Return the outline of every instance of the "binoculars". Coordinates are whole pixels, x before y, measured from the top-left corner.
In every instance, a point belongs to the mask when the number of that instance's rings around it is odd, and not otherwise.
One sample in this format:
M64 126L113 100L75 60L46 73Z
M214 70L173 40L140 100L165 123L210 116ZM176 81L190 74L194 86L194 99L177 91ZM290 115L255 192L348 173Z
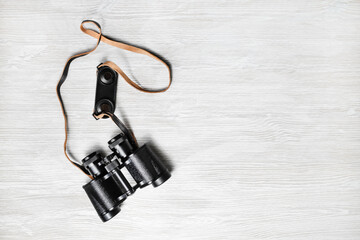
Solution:
M172 74L170 65L159 57L147 50L106 38L102 35L100 25L96 22L92 20L84 20L81 25L81 29L84 33L88 34L97 39L97 45L91 50L87 51L71 56L67 61L56 88L56 92L58 97L65 122L65 130L64 153L68 160L91 179L83 188L96 210L102 221L106 222L120 212L120 206L125 199L134 193L138 188L142 188L151 184L156 187L168 180L171 176L168 170L161 162L159 156L146 145L139 147L133 134L120 119L115 116L118 76L121 75L128 84L140 91L150 93L158 93L167 91L172 83ZM61 94L61 87L66 80L71 62L75 59L89 54L95 50L101 41L121 49L149 56L164 64L169 72L169 82L168 86L162 89L147 89L130 79L115 63L108 61L97 66L97 77L94 108L92 116L97 120L110 118L121 131L122 133L111 139L108 143L112 153L107 156L103 156L100 152L93 152L82 160L82 164L76 161L69 156L67 149L68 133L68 121L64 103ZM99 32L84 27L83 23L92 23L98 28ZM125 168L129 174L124 175L122 171Z
M82 160L84 168L89 172L93 179L82 187L88 196L102 221L106 222L120 212L120 205L126 198L134 193L136 189L145 187L151 184L154 188L160 185L170 178L171 175L167 168L162 164L159 158L146 144L140 147L133 143L125 134L121 133L113 138L108 142L109 147L113 152L105 157L97 152L93 152ZM121 171L125 167L137 184L133 187Z

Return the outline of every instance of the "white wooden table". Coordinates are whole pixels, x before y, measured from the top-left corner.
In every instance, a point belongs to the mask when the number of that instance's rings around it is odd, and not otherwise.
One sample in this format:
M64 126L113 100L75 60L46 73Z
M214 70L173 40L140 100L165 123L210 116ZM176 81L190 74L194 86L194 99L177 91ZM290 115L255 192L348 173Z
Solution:
M247 239L311 239L360 240L360 1L325 0L321 1L143 1L9 1L1 0L0 5L0 97L1 144L0 153L0 239L157 239ZM120 214L105 224L101 222L81 186L89 180L68 162L62 152L63 137L63 119L55 92L55 87L67 58L73 54L91 48L96 41L80 32L79 25L83 19L95 19L101 24L105 35L150 49L167 59L172 64L174 84L168 92L161 94L149 94L138 92L120 79L118 89L117 114L128 122L141 143L151 141L171 164L173 177L159 188L148 187L138 192L126 201ZM120 50L102 44L95 53L73 62L63 93L69 116L70 131L69 150L78 161L96 149L108 153L107 141L119 132L110 120L95 121L91 115L94 101L97 65L107 60L114 61L145 86L158 87L166 85L166 69L149 58Z

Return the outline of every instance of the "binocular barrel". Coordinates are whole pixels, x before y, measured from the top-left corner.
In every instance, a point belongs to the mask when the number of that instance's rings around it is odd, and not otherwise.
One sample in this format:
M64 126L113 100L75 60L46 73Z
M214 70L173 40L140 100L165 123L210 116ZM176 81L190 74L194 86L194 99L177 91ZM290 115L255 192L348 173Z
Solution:
M159 186L167 180L171 176L169 172L159 159L158 157L146 144L139 148L135 149L134 150L128 140L123 134L119 134L108 142L109 147L124 164L127 169L139 186L141 188L151 184L155 187Z
M119 165L116 160L111 164L107 164L111 167L106 166L103 158L99 153L94 152L85 158L83 161L84 166L93 177L94 179L88 183L83 186L83 190L84 189L97 212L102 221L105 222L107 221L117 214L120 210L120 204L130 195L134 192L134 190L129 183L118 167Z
M106 222L120 212L120 204L129 196L134 193L138 187L142 188L150 184L156 187L160 185L170 178L171 174L161 162L156 154L146 145L139 148L131 145L125 134L119 134L108 142L109 148L114 152L105 158L95 151L83 159L83 164L86 170L90 173L93 178L90 182L84 185L83 187L93 205L102 221ZM137 185L132 186L120 170L125 166Z

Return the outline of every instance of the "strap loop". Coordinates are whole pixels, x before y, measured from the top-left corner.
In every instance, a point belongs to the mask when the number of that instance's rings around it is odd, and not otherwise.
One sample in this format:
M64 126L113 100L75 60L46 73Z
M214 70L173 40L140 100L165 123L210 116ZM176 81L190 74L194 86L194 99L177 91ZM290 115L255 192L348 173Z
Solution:
M91 50L81 53L72 56L67 60L63 70L62 75L57 85L56 91L61 107L64 118L65 128L64 153L66 157L73 165L77 167L87 175L92 178L81 164L77 163L71 159L67 152L68 130L68 122L64 104L61 95L61 86L66 80L70 65L72 61L79 57L85 56L96 50L101 41L102 42L121 49L148 56L160 62L166 66L169 73L169 83L167 87L163 89L157 90L152 90L144 88L137 84L128 77L121 68L114 63L110 61L105 62L100 66L108 66L112 68L121 75L128 84L140 91L150 93L158 93L167 91L171 85L172 82L170 66L164 61L158 57L146 50L138 47L133 46L110 39L102 35L101 26L96 22L92 20L84 20L80 26L81 31L90 36L97 39L97 43ZM98 32L94 30L84 27L84 23L90 23L94 25L98 30ZM116 116L111 116L112 120L116 123Z
M100 65L99 67L104 66L109 66L121 75L128 84L140 91L148 93L157 93L164 92L170 88L172 81L171 74L171 70L169 65L161 59L155 55L144 49L133 46L110 39L106 37L101 34L101 29L99 24L93 21L91 22L97 25L100 29L100 33L93 30L84 28L83 23L90 21L86 20L81 24L80 28L84 33L101 41L112 46L125 50L144 55L148 56L160 62L166 66L169 74L169 82L167 87L163 89L157 90L152 90L146 89L140 86L130 79L124 72L121 68L114 63L110 61L108 61Z

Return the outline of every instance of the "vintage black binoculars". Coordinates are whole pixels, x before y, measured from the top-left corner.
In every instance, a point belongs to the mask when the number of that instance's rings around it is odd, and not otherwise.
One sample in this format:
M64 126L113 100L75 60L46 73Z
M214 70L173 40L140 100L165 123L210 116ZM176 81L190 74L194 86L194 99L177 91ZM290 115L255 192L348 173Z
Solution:
M100 153L94 152L89 155L82 160L83 165L93 178L90 182L84 185L83 187L91 201L102 221L106 222L120 212L120 204L129 196L134 193L137 188L142 188L151 184L155 187L160 185L170 178L171 174L161 162L156 154L146 145L139 147L131 142L125 134L119 134L108 142L109 148L114 152L104 158ZM120 170L125 167L136 183L133 187Z

